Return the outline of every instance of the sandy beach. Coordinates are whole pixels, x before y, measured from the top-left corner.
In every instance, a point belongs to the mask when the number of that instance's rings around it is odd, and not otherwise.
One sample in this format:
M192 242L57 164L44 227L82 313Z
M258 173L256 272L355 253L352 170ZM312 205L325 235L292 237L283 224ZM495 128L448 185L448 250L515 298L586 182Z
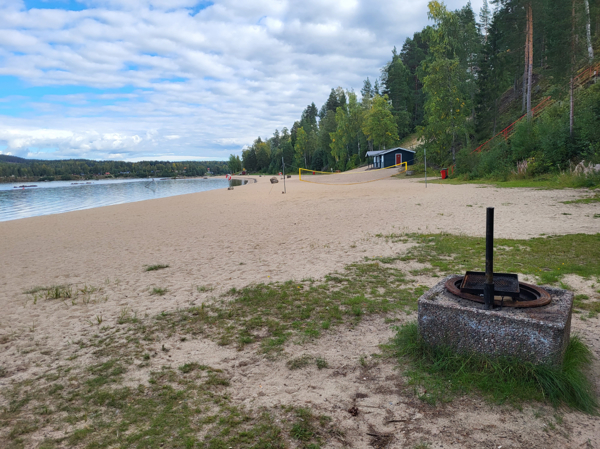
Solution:
M90 334L90 322L100 316L105 323L114 323L124 307L149 316L198 304L235 287L308 278L318 279L364 257L391 256L406 250L406 243L393 243L377 235L408 233L446 233L483 236L485 231L485 207L496 207L495 237L523 239L544 235L600 232L598 204L562 204L590 194L583 190L499 189L491 186L423 184L420 179L387 179L366 184L339 186L304 183L294 176L286 182L287 193L282 195L283 183L271 184L268 177L256 177L257 182L239 187L0 223L0 364L9 374L0 380L0 388L8 388L11 383L43 374L70 350L70 342ZM390 447L412 447L424 438L433 447L599 447L600 423L598 418L564 410L564 433L548 432L544 419L531 418L538 403L519 411L506 405L492 405L480 399L464 398L436 408L397 394L402 374L390 363L380 365L368 373L382 388L368 392L368 413L355 420L344 411L361 390L360 377L368 378L355 362L363 354L371 354L394 333L381 317L363 320L352 333L335 329L307 348L290 348L285 351L293 355L295 351L325 354L341 376L331 370L290 372L283 361L262 359L255 351L216 346L212 341L171 343L174 349L163 361L177 365L193 355L230 373L235 401L251 407L308 402L327 411L346 431L346 441L354 447L370 447L368 429L375 427L395 435ZM61 284L94 289L86 303L34 301L24 292L35 287ZM598 318L585 321L573 318L573 327L600 358L600 326ZM573 276L567 282L584 293L595 294L590 282ZM393 416L406 421L385 425L386 404L394 404ZM167 270L145 272L145 265L168 264ZM417 281L430 287L438 279L421 276ZM166 288L166 296L150 295L152 287ZM273 387L258 396L255 384ZM552 415L552 407L543 406L546 414ZM597 361L594 366L596 379L600 373ZM344 446L341 442L331 441L331 447Z

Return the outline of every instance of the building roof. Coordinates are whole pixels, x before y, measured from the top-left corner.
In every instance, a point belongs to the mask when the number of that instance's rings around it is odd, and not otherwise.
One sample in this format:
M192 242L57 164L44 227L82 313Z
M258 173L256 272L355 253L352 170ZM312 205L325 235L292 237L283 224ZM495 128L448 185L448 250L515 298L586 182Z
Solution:
M393 151L400 150L407 151L412 153L416 153L415 151L407 149L400 147L396 147L396 148L374 151L368 151L366 154L367 157L372 157L386 154Z

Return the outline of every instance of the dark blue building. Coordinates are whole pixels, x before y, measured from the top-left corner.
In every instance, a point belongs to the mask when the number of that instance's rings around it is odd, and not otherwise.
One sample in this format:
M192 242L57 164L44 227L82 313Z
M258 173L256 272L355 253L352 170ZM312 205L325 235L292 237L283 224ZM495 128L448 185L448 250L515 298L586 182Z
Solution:
M398 147L390 149L377 151L370 151L366 153L367 157L372 158L369 161L373 168L385 168L400 164L405 162L409 165L413 165L414 161L415 151Z

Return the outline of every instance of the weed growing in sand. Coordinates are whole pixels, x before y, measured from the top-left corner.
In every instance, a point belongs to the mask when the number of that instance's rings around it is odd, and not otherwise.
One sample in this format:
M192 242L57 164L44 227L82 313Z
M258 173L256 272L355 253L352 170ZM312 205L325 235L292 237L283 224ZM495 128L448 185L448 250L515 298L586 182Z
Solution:
M586 375L592 360L592 353L577 336L572 336L566 351L563 364L559 367L538 365L513 359L499 358L492 358L476 354L459 354L448 348L428 346L419 335L417 324L413 322L398 328L398 332L393 342L393 347L401 360L410 362L406 374L420 399L432 404L451 400L451 394L472 392L478 390L493 401L517 404L532 400L542 401L547 400L556 406L565 404L575 409L594 414L599 408L593 385Z
M129 323L134 324L139 322L138 318L137 317L137 312L133 311L128 307L125 307L120 310L119 316L117 320L117 324L121 324L120 325Z
M164 296L168 291L168 289L166 288L154 287L151 292L151 295L155 295Z
M301 447L307 449L317 449L321 447L324 437L333 437L343 442L343 433L330 424L332 420L329 416L324 415L316 416L307 408L288 408L288 412L293 416L289 417L294 421L291 428L290 433L291 437L296 440L301 442Z
M299 357L291 359L286 362L286 366L291 370L306 368L314 363L319 370L324 369L329 367L328 362L324 358L320 357L315 357L305 354Z
M214 289L213 287L205 286L207 285L203 285L201 286L197 286L197 291L200 293L204 293L213 291Z
M419 444L415 445L413 449L430 449L431 447L429 443L425 442L420 442Z
M37 304L37 301L41 299L50 300L60 299L64 301L70 300L71 305L75 306L80 298L83 304L87 304L99 301L96 295L102 291L102 289L85 284L82 288L73 287L72 285L58 285L47 287L37 286L25 291L24 294L30 296L34 304Z
M306 367L310 365L313 361L313 357L306 354L302 356L297 358L292 359L286 362L286 366L291 370L301 369Z
M321 357L317 357L315 360L316 365L319 370L328 368L329 367L328 363L325 359Z
M600 275L600 235L575 234L571 235L539 237L527 240L495 239L494 260L495 269L500 272L513 272L533 275L539 278L541 283L557 283L565 274L574 274L587 278ZM485 265L485 238L440 234L421 235L417 234L408 234L404 235L389 235L385 237L395 242L414 242L419 244L409 250L406 255L375 259L387 264L397 260L415 260L420 263L428 263L439 272L444 274L461 273L468 269L484 271Z
M145 271L154 271L167 268L170 266L167 264L157 264L153 265L145 266Z

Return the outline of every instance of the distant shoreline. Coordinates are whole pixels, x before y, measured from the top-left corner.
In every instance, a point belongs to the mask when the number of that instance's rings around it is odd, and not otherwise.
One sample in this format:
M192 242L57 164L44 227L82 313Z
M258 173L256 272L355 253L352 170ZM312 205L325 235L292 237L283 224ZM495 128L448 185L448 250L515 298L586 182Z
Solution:
M146 177L130 176L96 175L90 178L89 177L73 176L69 179L58 179L61 177L40 177L4 178L0 178L0 184L5 184L29 182L54 182L58 181L65 182L79 182L116 179L122 180L127 179L135 180L136 179L144 180L159 179L192 179L215 178L222 177L226 175L184 176L168 177ZM46 179L48 178L55 178L53 179Z

